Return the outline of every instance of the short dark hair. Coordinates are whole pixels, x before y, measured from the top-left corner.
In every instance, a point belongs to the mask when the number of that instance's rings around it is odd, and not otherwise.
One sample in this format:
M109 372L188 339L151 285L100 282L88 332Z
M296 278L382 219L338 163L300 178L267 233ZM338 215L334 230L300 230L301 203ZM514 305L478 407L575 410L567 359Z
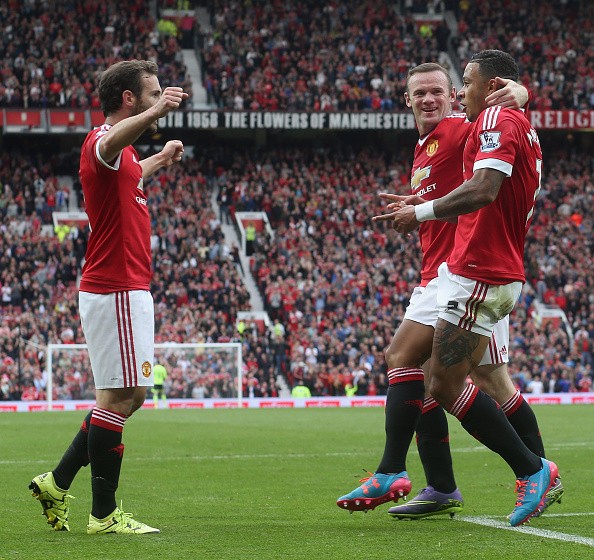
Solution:
M129 90L137 97L141 97L143 87L142 76L146 74L157 75L158 71L158 65L152 61L138 60L131 60L115 63L102 73L99 84L98 90L101 107L105 117L121 109L122 103L122 95L124 91Z
M479 66L479 73L483 78L490 79L497 77L513 80L517 82L519 79L519 71L517 63L510 54L502 51L493 49L494 50L485 50L474 54L469 61L469 63L477 63Z
M453 85L451 77L447 69L439 64L430 62L428 63L423 63L414 67L410 69L407 76L406 85L406 90L408 93L408 87L409 81L412 76L416 74L423 73L427 73L437 71L441 72L447 77L449 90L453 89Z

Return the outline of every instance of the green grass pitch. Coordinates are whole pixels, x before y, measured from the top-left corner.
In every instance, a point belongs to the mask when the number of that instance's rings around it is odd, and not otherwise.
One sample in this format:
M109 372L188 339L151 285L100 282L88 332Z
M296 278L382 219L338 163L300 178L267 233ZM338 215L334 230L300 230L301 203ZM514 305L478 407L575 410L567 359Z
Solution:
M85 531L90 507L90 469L82 469L69 492L77 498L71 502L70 532L55 532L45 522L39 503L32 498L27 487L32 477L54 467L79 425L85 413L9 413L0 415L0 560L101 559L113 560L186 559L396 559L400 560L449 559L594 559L594 405L535 407L549 458L557 461L567 491L561 505L554 504L543 517L532 521L530 532L503 529L506 516L514 506L514 475L504 462L465 433L454 419L450 418L451 439L457 480L465 499L465 510L454 519L442 517L418 521L396 521L387 514L388 503L372 512L350 514L334 505L337 497L356 487L364 469L375 470L383 449L383 413L382 409L141 410L129 421L124 433L125 457L118 493L125 511L133 512L136 518L161 529L160 535L123 535L87 536ZM414 442L407 465L413 484L412 496L425 484ZM497 527L479 525L463 520L480 518L501 524Z

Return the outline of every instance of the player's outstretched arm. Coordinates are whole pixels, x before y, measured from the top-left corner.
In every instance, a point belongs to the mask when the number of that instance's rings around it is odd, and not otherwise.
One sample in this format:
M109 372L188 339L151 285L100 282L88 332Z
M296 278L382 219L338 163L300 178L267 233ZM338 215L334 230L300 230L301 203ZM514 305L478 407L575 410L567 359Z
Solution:
M163 167L168 167L177 162L181 161L184 150L183 143L178 140L167 141L164 147L160 152L142 160L140 162L143 172L143 181L149 177L159 169Z
M394 213L392 228L401 233L407 233L415 229L423 221L447 219L474 212L488 205L496 199L505 174L497 170L486 168L477 170L471 178L443 197L415 206L405 206Z
M496 199L505 174L497 170L486 168L475 171L473 177L443 197L417 205L404 205L394 212L380 216L374 217L374 221L384 221L392 219L392 228L399 233L406 234L417 228L422 221L437 220L442 220L473 212L486 206Z
M446 195L434 201L433 208L435 219L452 218L464 214L470 213L480 209L494 201L497 197L501 184L506 176L503 172L489 168L477 169L472 177L461 185ZM417 216L423 213L417 210Z
M132 144L155 122L180 106L181 102L189 96L179 87L169 87L164 90L155 104L141 113L123 119L116 123L102 138L99 148L101 156L105 162L111 162L117 157L121 150ZM132 97L127 101L133 104L138 100L129 92Z
M421 197L416 195L397 195L389 193L380 193L379 196L388 203L386 207L389 212L371 217L373 222L390 221L395 219L399 215L399 228L393 224L393 228L397 231L404 233L411 231L416 228L419 224L414 213L414 206L421 205L427 201ZM440 220L455 223L458 221L456 216L451 218L439 218ZM408 207L407 211L399 213L400 210ZM404 214L408 214L408 220L404 219Z

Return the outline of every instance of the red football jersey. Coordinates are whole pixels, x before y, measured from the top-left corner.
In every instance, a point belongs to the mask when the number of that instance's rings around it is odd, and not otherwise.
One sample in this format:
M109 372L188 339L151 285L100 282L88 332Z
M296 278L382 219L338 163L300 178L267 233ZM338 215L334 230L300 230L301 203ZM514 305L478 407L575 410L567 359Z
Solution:
M462 113L445 117L432 132L419 140L415 149L411 178L411 192L428 201L444 196L463 183L462 160L465 142L471 129L471 125ZM449 256L453 246L456 224L437 220L421 222L419 230L419 237L423 254L421 277L422 287L437 276L437 269Z
M526 280L523 262L525 236L531 221L536 197L540 188L542 164L542 154L538 136L522 112L493 106L482 112L474 123L464 151L464 178L468 181L476 170L486 168L499 170L506 175L494 202L473 213L459 216L453 251L447 262L451 272L472 279L494 285Z
M98 154L98 140L109 131L109 125L104 125L88 133L82 147L79 172L91 231L89 238L82 275L80 290L95 293L107 293L126 290L148 290L151 278L151 257L150 240L151 226L146 197L143 191L142 170L136 150L131 146L124 148L116 160L109 163L103 161Z

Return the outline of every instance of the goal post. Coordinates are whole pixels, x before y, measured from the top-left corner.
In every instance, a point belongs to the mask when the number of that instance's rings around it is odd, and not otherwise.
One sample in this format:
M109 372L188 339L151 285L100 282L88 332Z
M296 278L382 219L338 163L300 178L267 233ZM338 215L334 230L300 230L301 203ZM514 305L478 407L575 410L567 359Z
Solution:
M238 406L242 406L243 369L242 364L242 343L168 343L155 343L154 363L160 363L165 366L168 372L167 386L175 386L177 390L189 390L193 387L201 387L198 391L221 398L233 398L237 400ZM46 389L48 410L52 410L56 392L58 399L94 399L94 383L86 344L48 344L46 365L47 375ZM202 398L186 394L182 398Z

